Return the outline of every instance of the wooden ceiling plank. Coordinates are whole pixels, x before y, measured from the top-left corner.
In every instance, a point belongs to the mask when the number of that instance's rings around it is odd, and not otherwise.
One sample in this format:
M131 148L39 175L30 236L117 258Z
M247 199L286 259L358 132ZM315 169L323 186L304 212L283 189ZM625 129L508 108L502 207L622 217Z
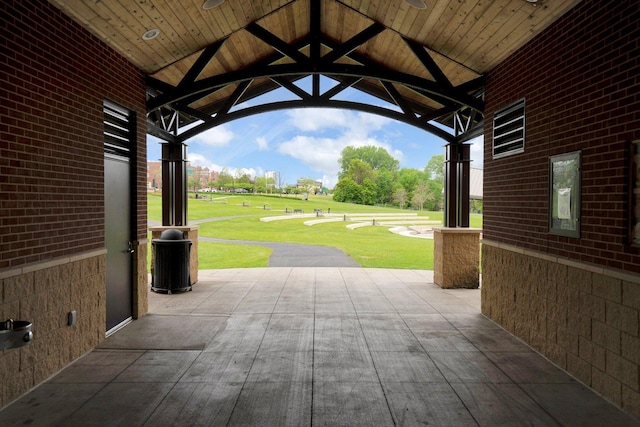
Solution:
M414 39L419 42L428 47L434 49L430 35L436 32L439 26L445 25L447 21L447 14L449 11L449 2L445 1L437 1L429 7L430 11L427 19L423 24L418 33Z
M140 36L149 29L155 28L155 24L149 23L142 25L135 19L118 3L102 4L105 2L99 2L93 6L97 12L100 20L103 20L112 27L111 33L112 33L111 41L120 45L125 45L125 55L134 59L132 61L148 72L150 62L160 66L164 65L164 58L170 57L170 45L166 39L166 35L149 41L144 41ZM151 59L147 61L140 61L145 57ZM129 14L127 18L122 17ZM117 29L117 33L113 31Z
M145 62L152 62L152 56L142 51L136 47L130 47L131 39L121 35L122 23L117 19L105 19L105 15L110 16L111 11L103 7L105 5L99 5L98 9L96 5L86 3L78 0L62 2L54 3L62 10L82 25L89 28L93 34L104 40L108 44L128 58L135 64L144 69ZM141 61L138 55L145 59L145 61Z
M498 63L521 47L534 35L542 31L546 28L575 5L575 0L556 0L553 10L546 6L541 7L537 7L527 4L518 12L522 14L522 19L517 31L499 41L495 46L500 50L495 52L491 51L483 52L481 62L488 69Z
M403 15L401 22L396 24L397 31L401 34L408 34L415 25L416 21L421 20L425 20L428 13L427 9L418 9L412 8L408 9L410 7L405 3L403 1L403 5L407 10Z
M462 59L475 49L482 48L482 47L486 41L485 30L488 22L493 22L500 9L497 7L487 7L479 17L474 19L475 22L471 25L469 29L458 41L452 40L447 49L443 49L443 53L462 63ZM486 6L492 6L491 2L483 4Z
M446 48L446 43L451 33L461 26L462 21L465 19L464 8L467 2L466 1L450 2L450 7L446 16L446 20L440 21L437 28L436 27L429 37L431 46L434 50L439 51Z
M140 2L139 4L152 22L157 23L157 27L162 29L160 31L167 32L171 28L175 45L179 50L179 57L182 58L187 56L202 47L203 42L199 42L194 36L188 28L195 29L197 33L197 27L181 3L173 3L169 4L162 2L157 2L149 8L146 3Z
M210 24L212 12L214 11L209 10L205 10L201 7L204 0L201 2L182 2L182 6L184 10L185 15L189 17L189 21L186 24L198 42L198 45L202 48L226 36L219 28L214 29Z
M304 1L298 1L291 6L294 6L290 9L293 16L293 24L292 28L294 32L291 36L290 41L299 40L299 39L307 37L310 31L310 17L309 6L308 2Z
M509 40L514 37L512 33L526 22L528 14L520 10L506 9L503 8L500 15L491 23L486 27L485 31L489 31L489 28L494 29L491 34L475 52L470 46L466 55L461 57L463 63L473 64L472 68L482 72L487 69L487 63L482 60L484 52L479 52L479 50L490 49L488 50L498 49L500 45L505 43L505 39ZM508 54L504 50L493 52L502 57Z

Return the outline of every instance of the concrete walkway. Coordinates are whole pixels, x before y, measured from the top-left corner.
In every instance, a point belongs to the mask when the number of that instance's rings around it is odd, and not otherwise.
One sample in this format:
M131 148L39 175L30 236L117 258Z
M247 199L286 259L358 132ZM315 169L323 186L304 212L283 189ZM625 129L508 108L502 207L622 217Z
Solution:
M202 236L198 236L198 241L211 242L215 242L261 246L271 248L273 251L269 259L269 267L360 267L357 262L337 248L314 245L241 240L221 239ZM204 223L249 216L258 216L256 215L241 215L239 216L217 217L191 221L191 224L196 225ZM159 226L162 224L153 221L149 221L149 227Z
M222 239L198 236L198 240L208 242L218 242L236 244L241 244L270 247L273 251L269 259L269 267L359 267L358 263L339 249L335 248L316 245L309 245L285 243Z
M150 293L150 314L111 335L102 345L0 412L0 426L419 426L501 426L636 426L640 424L619 410L480 314L480 290L443 290L433 284L432 271L350 268L260 268L201 271L193 291L171 295Z

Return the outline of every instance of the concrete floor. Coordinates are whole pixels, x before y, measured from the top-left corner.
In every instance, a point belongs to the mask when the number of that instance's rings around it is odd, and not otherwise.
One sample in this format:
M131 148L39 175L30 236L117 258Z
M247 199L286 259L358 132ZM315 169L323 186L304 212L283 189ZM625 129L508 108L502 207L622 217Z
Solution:
M423 425L462 426L534 425L539 426L636 426L640 424L565 373L480 314L480 290L443 290L433 284L432 271L347 268L293 268L203 270L194 291L180 294L150 294L150 314L113 334L99 347L0 412L0 425L127 426L323 426L406 426Z

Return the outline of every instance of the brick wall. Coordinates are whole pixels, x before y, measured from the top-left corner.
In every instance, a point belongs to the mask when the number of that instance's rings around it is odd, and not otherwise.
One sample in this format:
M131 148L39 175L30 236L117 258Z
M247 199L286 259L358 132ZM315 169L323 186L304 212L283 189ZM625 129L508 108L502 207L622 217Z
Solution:
M564 16L550 28L487 75L485 133L484 208L484 237L582 261L640 273L640 249L627 247L627 178L625 143L640 138L638 107L640 100L640 54L639 37L640 3L632 0L609 2L585 0ZM582 219L580 240L548 235L548 156L582 149ZM524 153L495 160L491 158L493 112L521 98L526 98L526 140Z
M0 7L0 322L9 318L32 321L34 340L25 347L0 351L0 407L4 406L98 344L105 336L106 321L104 215L104 197L103 102L105 98L137 112L137 148L133 163L138 184L133 208L136 221L134 241L137 246L137 256L134 260L134 314L137 318L146 312L147 275L146 270L146 153L145 88L141 72L46 1L36 0L2 0ZM77 311L77 324L68 326L67 317L70 310Z
M48 3L40 1L0 1L0 15L4 17L0 37L1 62L0 123L0 269L104 247L103 144L103 100L107 98L138 113L138 143L137 176L140 183L137 208L139 221L137 233L140 239L146 238L146 200L144 196L146 178L145 111L145 91L141 72Z
M628 245L628 183L629 176L627 142L640 138L640 26L640 3L634 0L610 2L584 0L554 24L488 74L486 91L483 242L482 253L482 311L575 376L640 419L640 297L640 249ZM573 238L550 235L548 231L549 199L549 156L577 151L582 151L582 169L581 238ZM524 153L497 159L491 157L493 113L521 98L526 99L526 136Z

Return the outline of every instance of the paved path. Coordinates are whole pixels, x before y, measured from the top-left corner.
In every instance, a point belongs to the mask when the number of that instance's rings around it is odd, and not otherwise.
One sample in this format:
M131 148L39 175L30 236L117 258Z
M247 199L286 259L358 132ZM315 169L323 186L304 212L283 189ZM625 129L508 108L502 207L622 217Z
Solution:
M359 267L359 265L350 257L340 250L336 248L322 246L284 243L237 240L219 239L199 236L198 240L208 242L216 242L253 245L267 247L273 250L269 260L269 267Z
M337 248L313 245L239 240L222 239L199 236L197 240L207 242L215 242L241 244L269 247L273 250L269 260L269 267L361 267L353 259ZM192 225L202 224L202 223L242 217L247 215L222 217L191 221ZM162 225L153 221L149 221L149 227Z

